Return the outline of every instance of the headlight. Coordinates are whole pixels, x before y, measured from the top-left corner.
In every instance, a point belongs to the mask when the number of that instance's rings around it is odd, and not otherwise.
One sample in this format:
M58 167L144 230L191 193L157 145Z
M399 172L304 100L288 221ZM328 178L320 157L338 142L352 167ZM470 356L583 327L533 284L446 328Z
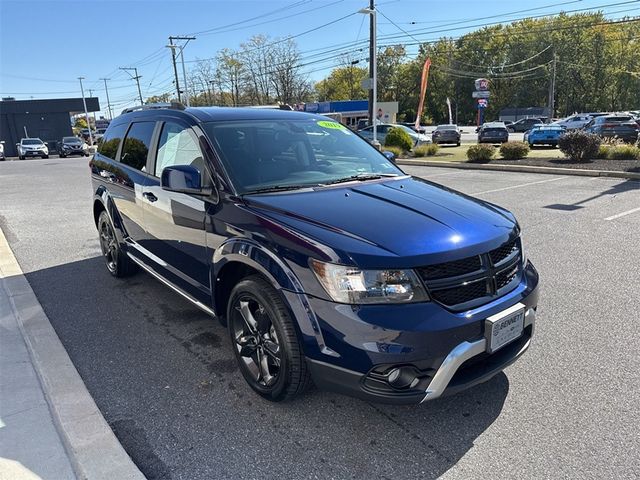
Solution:
M355 267L331 264L311 259L311 267L319 281L330 297L337 302L349 304L368 304L420 302L429 300L427 293L415 273L411 270L362 270Z

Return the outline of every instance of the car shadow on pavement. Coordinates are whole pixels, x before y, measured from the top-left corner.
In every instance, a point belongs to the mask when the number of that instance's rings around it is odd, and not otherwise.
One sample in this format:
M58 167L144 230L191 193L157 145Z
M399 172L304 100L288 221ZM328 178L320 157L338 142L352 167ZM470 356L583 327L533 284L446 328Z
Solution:
M315 389L297 400L276 405L257 396L247 385L237 368L226 329L146 273L141 272L128 279L115 279L108 274L100 256L25 274L93 398L130 456L148 478L317 478L436 478L454 466L473 446L475 441L500 415L509 390L509 381L504 373L463 393L414 406L396 406L375 404Z
M572 211L584 208L584 204L605 196L610 195L614 196L618 194L640 189L640 181L633 179L628 179L620 182L604 190L597 194L571 204L552 204L544 206L543 208L557 210Z

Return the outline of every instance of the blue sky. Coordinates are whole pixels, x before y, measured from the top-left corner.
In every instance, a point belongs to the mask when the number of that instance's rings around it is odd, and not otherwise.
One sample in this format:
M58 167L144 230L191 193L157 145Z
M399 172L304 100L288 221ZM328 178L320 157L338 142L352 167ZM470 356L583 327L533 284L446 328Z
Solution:
M222 48L236 48L255 33L278 37L294 36L310 79L318 80L327 75L336 62L334 54L325 52L338 45L368 40L368 23L365 15L354 13L367 5L368 0L272 0L268 1L226 0L193 1L189 0L133 0L125 1L99 0L65 1L0 0L0 94L20 99L72 97L79 96L78 76L85 76L85 89L100 97L101 106L107 106L102 77L109 77L109 92L116 111L135 102L137 96L136 83L117 67L137 66L140 75L143 97L172 90L172 73L169 49L165 48L169 35L195 34L197 38L185 48L185 60L191 65L199 58L213 57ZM397 37L387 42L401 43L435 39L443 35L458 36L483 24L580 9L601 9L612 18L640 15L640 1L608 0L471 1L467 0L378 0L378 34L381 44L387 35Z

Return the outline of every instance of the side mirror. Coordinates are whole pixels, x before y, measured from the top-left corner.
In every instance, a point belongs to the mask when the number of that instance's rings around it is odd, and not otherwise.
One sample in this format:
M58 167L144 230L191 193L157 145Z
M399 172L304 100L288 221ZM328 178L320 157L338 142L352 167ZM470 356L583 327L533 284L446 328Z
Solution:
M383 155L390 161L395 164L396 162L396 156L393 152L389 151L382 151Z
M49 146L48 142L44 142L45 147L46 146Z
M163 190L194 195L209 196L212 192L212 188L208 187L202 187L202 178L200 172L194 167L190 165L177 165L173 166L169 166L163 169L161 177L161 186Z

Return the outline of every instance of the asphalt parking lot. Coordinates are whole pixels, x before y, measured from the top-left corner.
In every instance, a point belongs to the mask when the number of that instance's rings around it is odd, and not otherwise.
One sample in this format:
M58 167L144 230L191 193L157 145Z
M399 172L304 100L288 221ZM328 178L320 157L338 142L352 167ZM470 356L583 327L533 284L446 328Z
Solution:
M405 171L512 209L522 224L528 255L541 273L541 299L534 345L521 360L490 381L461 394L412 407L378 405L316 390L295 402L272 405L253 394L237 370L226 332L220 325L143 272L125 281L111 278L103 264L91 213L91 191L87 158L50 159L0 163L0 225L41 304L101 411L135 462L149 479L280 478L637 478L640 474L640 368L638 294L640 283L640 182L632 180L414 167L403 167Z

